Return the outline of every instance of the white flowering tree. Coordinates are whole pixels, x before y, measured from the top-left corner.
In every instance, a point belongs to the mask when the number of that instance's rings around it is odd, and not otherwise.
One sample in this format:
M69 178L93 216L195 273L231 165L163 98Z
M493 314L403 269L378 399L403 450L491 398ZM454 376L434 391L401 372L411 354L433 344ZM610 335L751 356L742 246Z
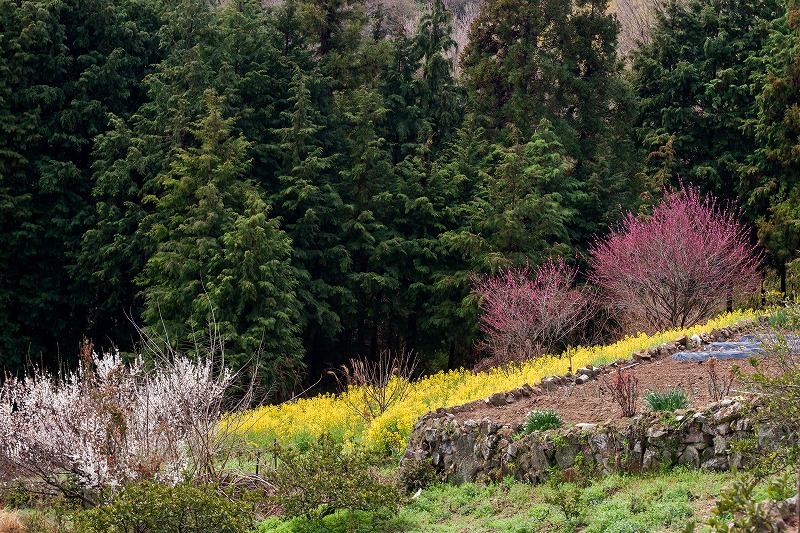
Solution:
M216 366L212 357L192 358L176 354L160 358L155 364L145 364L141 356L126 364L118 353L96 354L88 342L84 344L81 364L75 372L57 376L45 371L37 371L21 379L7 377L0 389L0 477L23 484L28 490L48 494L60 493L92 505L102 490L114 489L134 480L154 479L174 484L187 477L214 476L215 446L222 446L227 436L219 434L225 391L234 379L229 370Z

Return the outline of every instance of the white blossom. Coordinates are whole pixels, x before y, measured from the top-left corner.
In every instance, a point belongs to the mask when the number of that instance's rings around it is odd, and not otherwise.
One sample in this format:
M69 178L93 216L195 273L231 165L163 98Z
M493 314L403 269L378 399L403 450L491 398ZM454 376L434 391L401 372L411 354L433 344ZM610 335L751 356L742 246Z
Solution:
M0 473L4 479L30 480L52 490L65 490L67 481L76 482L81 490L90 492L105 488L116 488L130 481L153 478L172 483L178 483L191 464L193 450L213 432L221 415L224 395L233 378L227 369L217 370L211 358L192 359L178 354L149 367L139 356L127 364L117 351L100 355L92 352L91 365L82 364L73 372L60 376L39 370L21 379L7 377L0 388Z

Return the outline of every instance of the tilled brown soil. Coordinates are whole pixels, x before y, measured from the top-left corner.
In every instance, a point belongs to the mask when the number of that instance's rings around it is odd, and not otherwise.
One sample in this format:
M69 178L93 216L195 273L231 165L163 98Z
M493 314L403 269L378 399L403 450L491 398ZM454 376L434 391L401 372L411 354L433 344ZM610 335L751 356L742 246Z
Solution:
M552 409L559 413L565 423L584 423L603 422L623 417L621 409L613 400L608 390L608 383L613 375L611 369L607 369L603 374L582 385L551 386L548 391L519 400L514 403L499 407L487 404L483 401L475 402L459 410L457 417L461 419L479 419L488 417L501 424L513 425L524 420L529 412L535 409ZM647 408L642 397L644 393L655 390L662 391L677 387L685 392L691 408L701 408L713 401L710 392L708 362L678 362L667 357L653 361L621 365L638 380L639 402L639 411ZM720 360L716 362L717 376L728 378L732 365L737 364L746 372L749 367L748 360ZM737 394L739 384L734 379L731 395Z

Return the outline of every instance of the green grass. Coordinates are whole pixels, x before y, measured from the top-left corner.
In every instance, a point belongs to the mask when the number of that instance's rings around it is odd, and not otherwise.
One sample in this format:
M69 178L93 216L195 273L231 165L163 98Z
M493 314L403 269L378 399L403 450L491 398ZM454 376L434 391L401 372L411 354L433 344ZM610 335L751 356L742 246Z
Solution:
M535 410L530 412L527 417L524 426L524 432L529 433L539 430L539 431L558 428L562 425L562 421L558 413L550 409L545 409L541 410Z
M644 400L651 411L674 411L678 409L685 409L688 405L688 399L686 393L682 390L678 388L673 388L666 391L651 391L644 394Z
M469 483L458 486L442 484L425 489L415 498L406 503L395 516L381 516L368 513L340 513L327 517L319 524L300 518L286 522L273 518L262 523L259 532L300 533L363 531L386 532L416 531L442 533L468 531L472 533L504 532L517 533L576 531L622 533L668 531L680 531L690 519L701 521L707 517L721 488L732 481L733 474L677 468L670 471L643 475L614 474L578 485L571 483L551 483L537 486L509 480L486 486ZM575 497L566 515L563 506L559 504L559 493Z

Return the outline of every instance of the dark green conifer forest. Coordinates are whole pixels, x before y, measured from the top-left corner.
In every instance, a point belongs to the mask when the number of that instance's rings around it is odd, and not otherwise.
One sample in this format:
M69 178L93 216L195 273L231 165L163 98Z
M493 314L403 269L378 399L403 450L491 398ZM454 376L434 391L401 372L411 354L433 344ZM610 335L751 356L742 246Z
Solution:
M75 365L81 338L129 352L139 340L139 331L179 345L208 342L210 324L224 341L227 362L240 369L256 358L265 380L283 394L356 356L375 357L384 350L414 352L428 371L472 363L480 334L472 276L561 256L581 266L595 235L603 235L624 213L655 202L669 186L693 185L735 204L765 250L767 261L782 281L800 246L800 11L794 0L667 0L646 40L623 58L618 51L620 23L605 0L485 0L462 50L453 39L453 18L442 0L420 3L421 16L414 31L389 24L377 5L359 0L226 0L0 0L0 366L14 374L29 364Z

